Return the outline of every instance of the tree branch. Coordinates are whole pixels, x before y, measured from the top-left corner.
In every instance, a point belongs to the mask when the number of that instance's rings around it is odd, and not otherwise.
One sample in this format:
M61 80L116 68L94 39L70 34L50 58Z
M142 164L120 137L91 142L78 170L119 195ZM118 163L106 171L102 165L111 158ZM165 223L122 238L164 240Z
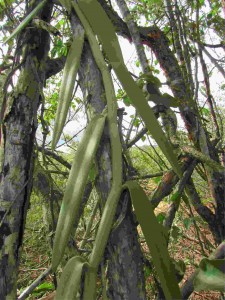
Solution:
M71 169L71 164L69 163L64 159L60 156L58 155L54 152L48 149L44 149L44 153L49 156L53 157L54 159L66 167L66 168ZM42 152L43 148L42 150L42 147L38 146L37 149L40 152Z
M66 59L65 55L64 57L63 55L62 57L54 59L52 59L48 58L46 62L46 78L50 78L51 76L55 75L61 71L64 67Z
M25 300L28 296L28 295L32 293L33 290L41 284L41 282L43 282L46 277L51 273L51 267L50 267L44 271L31 285L24 290L18 298L18 300Z
M182 287L181 291L182 297L183 300L188 299L188 298L194 290L193 281L198 271L198 268L186 281ZM209 259L223 259L225 256L225 241L221 243L216 249L209 257Z

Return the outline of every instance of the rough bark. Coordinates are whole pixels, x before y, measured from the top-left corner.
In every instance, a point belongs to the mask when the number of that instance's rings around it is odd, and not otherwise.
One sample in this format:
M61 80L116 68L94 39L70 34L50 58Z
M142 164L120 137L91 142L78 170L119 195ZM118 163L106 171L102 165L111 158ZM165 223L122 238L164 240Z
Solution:
M131 205L128 204L126 214L121 224L111 235L107 253L111 253L108 257L109 263L108 267L109 285L108 295L110 299L134 299L133 296L137 295L136 299L146 299L145 292L145 285L143 272L142 255L138 239L137 230L135 224L131 222ZM105 102L104 90L101 75L96 65L89 46L87 42L85 42L79 72L81 87L84 95L87 100L87 110L90 112L94 112L99 113L104 109L106 101ZM96 187L104 204L106 200L111 186L112 173L111 172L111 164L110 143L108 129L106 125L97 153L98 177ZM121 204L124 200L126 193L121 197L117 212L117 215L120 215ZM111 280L112 276L110 276L116 272L120 281L116 282ZM79 23L74 15L72 18L72 29ZM131 266L130 264L133 258L132 266L134 268L130 273L128 277L126 272ZM123 259L130 252L130 259L125 260ZM114 298L114 294L111 293L112 290L118 297Z
M124 299L135 300L147 299L145 289L143 269L143 259L140 246L138 239L137 226L133 218L130 196L126 190L121 196L116 216L122 220L112 231L107 249L107 255L109 258L107 275L108 279L108 289L107 294L108 298L113 300L116 299L120 300Z
M12 104L11 108L5 118L4 123L4 157L0 189L0 220L1 218L0 228L0 299L16 299L16 287L19 259L19 252L22 241L27 209L29 202L32 184L33 162L33 148L34 140L37 124L37 117L36 119L38 105L41 99L41 91L45 81L45 72L43 67L46 61L49 48L49 34L45 31L33 27L25 30L25 34L21 36L22 43L25 50L24 58L18 83L16 88L10 96ZM46 4L39 16L39 17L48 22L50 18L52 8L52 4ZM36 7L37 1L34 5Z

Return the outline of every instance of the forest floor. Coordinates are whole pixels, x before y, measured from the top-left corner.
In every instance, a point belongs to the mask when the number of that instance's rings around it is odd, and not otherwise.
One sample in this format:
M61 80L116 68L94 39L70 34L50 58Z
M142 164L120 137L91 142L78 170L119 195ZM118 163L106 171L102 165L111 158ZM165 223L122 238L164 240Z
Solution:
M186 266L186 271L183 279L180 284L181 286L192 273L203 257L209 255L213 248L214 242L213 238L207 226L199 217L194 210L190 212L185 205L181 205L175 220L171 235L171 240L169 250L171 256L177 261L182 260ZM22 292L29 285L50 266L51 260L50 235L48 235L42 217L43 214L41 201L36 198L31 201L31 206L28 212L21 260L18 283L18 294ZM54 291L53 279L53 275L49 275L45 280L27 299L31 300L38 299L52 299L45 296ZM206 291L202 292L194 292L189 299L192 300L212 300L221 299L221 293L214 291ZM152 275L148 273L146 283L148 299L152 300L155 299L155 285ZM156 215L164 215L168 210L170 203L163 200L155 211ZM154 190L155 186L154 182L150 180L144 184L146 193L149 194ZM142 247L146 257L150 257L146 243L142 243ZM209 202L207 205L212 209L212 203ZM137 228L141 236L142 234L140 227ZM199 242L200 237L201 243Z

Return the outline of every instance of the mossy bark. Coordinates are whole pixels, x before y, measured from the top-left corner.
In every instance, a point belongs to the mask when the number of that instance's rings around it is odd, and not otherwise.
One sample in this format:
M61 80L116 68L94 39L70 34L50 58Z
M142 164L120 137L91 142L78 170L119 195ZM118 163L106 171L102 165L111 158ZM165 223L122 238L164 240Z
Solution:
M45 73L44 69L45 63L49 49L49 34L45 31L34 28L27 28L24 35L22 32L20 39L24 48L23 61L17 86L10 96L11 100L6 102L11 105L7 109L4 121L4 157L0 188L0 217L1 221L0 232L0 299L16 299L16 285L19 261L19 252L22 241L23 233L28 205L32 186L33 162L33 151L34 139L37 126L37 112L38 106L41 100L42 89L45 82ZM50 18L52 8L52 4L47 4L40 13L39 17L46 21ZM39 1L36 1L31 9L37 5Z
M143 273L142 254L138 239L137 229L135 224L131 220L132 212L131 205L128 198L129 205L127 205L125 214L121 224L116 230L112 231L105 255L106 255L108 262L108 271L107 275L108 279L108 299L146 299L144 275ZM93 57L89 46L87 42L85 42L79 72L82 91L87 100L87 110L89 115L93 113L100 113L104 108L106 104L104 89L100 72L97 67ZM104 204L110 191L112 177L111 162L111 155L109 133L107 123L97 152L98 176L96 187ZM120 217L122 204L125 200L125 197L129 197L128 193L123 193L121 196L116 215ZM72 18L72 28L78 25L78 21L74 15ZM118 281L112 280L112 274L117 274ZM126 270L131 269L128 277L126 271ZM123 259L129 253L129 259Z

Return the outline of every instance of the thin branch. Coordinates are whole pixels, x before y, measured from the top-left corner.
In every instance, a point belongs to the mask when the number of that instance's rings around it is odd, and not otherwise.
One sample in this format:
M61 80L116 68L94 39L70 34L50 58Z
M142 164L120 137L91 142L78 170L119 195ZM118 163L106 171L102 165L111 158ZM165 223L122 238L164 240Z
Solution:
M127 149L131 147L143 137L147 132L148 131L146 127L145 127L139 131L133 139L129 141L127 145L126 144ZM165 106L163 105L158 104L153 107L152 108L153 111L155 116L158 119L159 118L159 114L165 112Z
M216 240L219 240L219 233L216 222L215 216L210 209L206 206L202 204L201 200L193 182L191 178L190 180L186 186L186 191L191 202L197 213L201 216L204 221L208 223L208 225Z
M129 10L125 1L123 0L116 0L118 6L125 21L126 22L129 29L129 31L132 37L132 40L135 46L139 60L140 60L140 64L142 68L143 73L151 72L146 55L144 49L144 47L141 41L139 30Z
M71 164L69 163L64 159L60 156L54 152L48 149L44 149L44 153L47 155L52 157L57 161L66 167L66 168L71 169ZM38 146L37 149L38 151L42 152L42 147Z
M194 147L186 145L187 146L183 145L185 146L180 146L181 150L185 153L190 155L191 156L196 158L210 167L214 170L218 172L224 172L225 168L222 166L217 162L213 160L201 152L195 149Z
M222 43L213 45L212 44L202 43L203 46L211 48L222 48L220 47L224 48L224 45Z
M51 267L50 267L42 273L31 285L24 290L18 298L18 300L23 300L27 298L29 294L31 294L34 290L37 286L38 287L51 272Z
M223 76L225 79L225 72L223 68L217 61L208 51L209 50L204 49L206 48L204 47L200 44L199 44L203 51L208 57L211 61L216 67Z
M144 128L140 130L135 137L131 140L130 141L127 145L127 149L131 147L143 137L148 131L148 129L146 128Z
M135 110L135 115L131 122L130 123L127 133L127 134L125 141L127 150L129 148L128 146L128 142L130 138L132 130L133 130L134 122L134 121L137 116L137 112ZM134 144L132 144L133 146L136 142L135 140ZM147 128L146 131L147 133Z
M159 173L150 174L139 176L135 176L130 178L130 180L140 180L149 179L161 176L163 176L164 172L157 172Z
M181 180L180 181L177 193L179 198L176 201L172 202L170 206L163 225L167 228L170 229L171 227L180 203L180 199L185 188L186 184L190 178L197 164L197 160L195 160L187 167L189 168L185 171L183 176Z
M142 152L143 152L154 161L159 168L163 171L162 167L161 167L155 158L147 151L140 147L136 145L135 146Z

